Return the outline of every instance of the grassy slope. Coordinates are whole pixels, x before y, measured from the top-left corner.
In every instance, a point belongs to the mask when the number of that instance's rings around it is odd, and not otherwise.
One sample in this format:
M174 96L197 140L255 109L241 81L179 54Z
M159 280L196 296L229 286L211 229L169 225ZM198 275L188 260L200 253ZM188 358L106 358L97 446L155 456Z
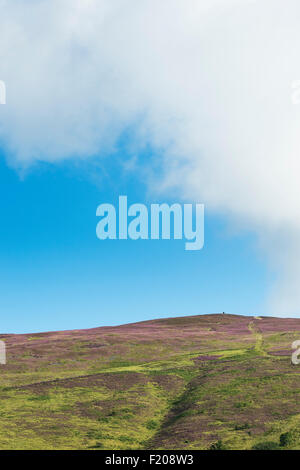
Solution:
M297 429L300 425L300 366L292 366L290 360L292 340L300 339L300 320L292 319L258 318L229 315L207 315L159 320L121 326L86 330L25 335L3 335L8 351L8 363L0 368L0 449L141 449L145 448L168 449L206 449L218 441L220 446L230 449L249 449L257 447L277 447L282 433L289 432L282 448L300 448Z

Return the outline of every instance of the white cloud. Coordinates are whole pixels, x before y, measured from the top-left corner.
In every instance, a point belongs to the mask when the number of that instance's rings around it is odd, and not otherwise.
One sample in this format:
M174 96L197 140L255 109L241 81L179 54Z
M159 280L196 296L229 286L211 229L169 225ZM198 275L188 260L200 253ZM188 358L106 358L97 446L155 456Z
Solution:
M183 196L206 202L211 209L227 214L247 228L256 231L270 260L278 270L278 281L270 310L280 313L300 313L300 271L297 261L300 250L300 154L300 107L291 104L291 82L300 79L300 6L297 0L53 0L0 0L0 77L7 85L7 104L0 109L0 138L15 166L29 165L38 160L54 161L77 156L84 158L112 149L120 133L130 126L136 126L136 144L146 139L156 148L164 150L166 171L163 187L179 187Z

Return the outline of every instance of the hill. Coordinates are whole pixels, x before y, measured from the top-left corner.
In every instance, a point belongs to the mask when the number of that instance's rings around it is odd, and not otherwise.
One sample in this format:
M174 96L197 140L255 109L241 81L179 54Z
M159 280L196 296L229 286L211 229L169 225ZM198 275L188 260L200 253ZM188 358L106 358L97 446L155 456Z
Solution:
M233 449L274 448L300 448L300 382L300 366L291 365L291 343L300 338L300 319L287 319L216 314L155 320L115 327L21 335L1 335L7 346L7 364L0 367L0 449L201 449L220 448Z

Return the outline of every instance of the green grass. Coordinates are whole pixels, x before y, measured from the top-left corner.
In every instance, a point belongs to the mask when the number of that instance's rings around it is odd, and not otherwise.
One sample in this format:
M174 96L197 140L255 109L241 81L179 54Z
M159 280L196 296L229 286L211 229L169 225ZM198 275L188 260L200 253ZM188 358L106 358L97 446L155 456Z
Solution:
M90 335L86 332L74 335L49 334L45 336L31 335L24 337L23 342L14 343L16 337L6 338L9 353L7 366L1 366L0 383L0 449L212 449L300 449L300 438L297 430L300 426L300 390L298 369L290 364L290 358L285 356L271 356L270 350L287 350L294 338L300 338L300 332L287 330L262 333L259 326L267 320L224 315L158 321L152 334L138 326L128 330L120 328L104 329ZM235 322L242 322L243 328L234 332Z

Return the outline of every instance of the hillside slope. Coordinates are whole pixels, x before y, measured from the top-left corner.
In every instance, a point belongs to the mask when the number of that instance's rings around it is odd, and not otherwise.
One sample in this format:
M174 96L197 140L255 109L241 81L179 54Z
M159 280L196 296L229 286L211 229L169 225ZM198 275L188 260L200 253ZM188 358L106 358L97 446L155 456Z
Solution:
M300 366L291 366L291 343L300 337L300 319L284 319L217 314L157 320L115 327L24 335L1 335L7 346L7 365L0 365L0 449L196 449L223 448L232 449L277 448L281 439L281 448L300 448L300 389Z

